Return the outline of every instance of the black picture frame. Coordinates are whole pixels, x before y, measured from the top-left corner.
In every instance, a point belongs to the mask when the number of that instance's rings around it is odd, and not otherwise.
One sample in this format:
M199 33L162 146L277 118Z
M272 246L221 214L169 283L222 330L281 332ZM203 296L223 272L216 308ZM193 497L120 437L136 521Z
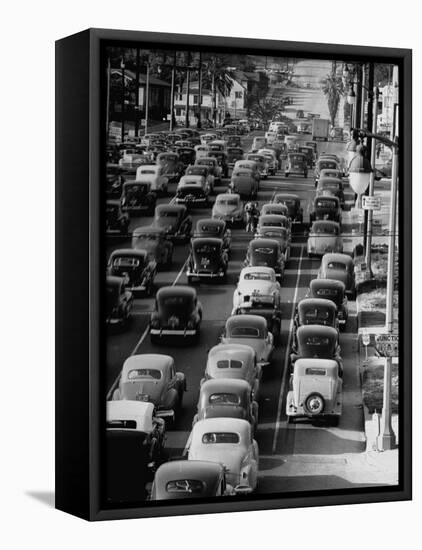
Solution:
M313 43L97 29L89 29L56 42L56 508L88 520L100 520L178 515L407 500L412 498L411 456L412 452L411 345L412 288L411 281L412 81L412 51L404 49ZM101 503L100 463L105 389L101 383L102 355L101 313L103 268L101 250L101 196L100 191L102 136L104 121L101 115L101 52L105 44L129 45L135 43L147 47L205 48L261 54L348 60L368 59L399 65L400 121L400 162L399 166L400 188L399 220L400 226L400 384L399 397L401 405L400 426L400 482L398 486L335 491L313 491L307 494L261 495L188 504L148 503L142 507L108 509Z

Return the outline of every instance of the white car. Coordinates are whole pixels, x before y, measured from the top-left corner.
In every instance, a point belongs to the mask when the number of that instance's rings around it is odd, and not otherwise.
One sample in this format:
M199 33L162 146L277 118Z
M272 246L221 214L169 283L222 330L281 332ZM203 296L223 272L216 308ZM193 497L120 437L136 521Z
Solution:
M168 178L164 174L164 168L159 165L142 165L137 168L136 175L136 181L145 182L149 182L151 185L151 191L160 192L158 193L167 194L168 188Z
M221 341L222 344L241 344L250 346L254 349L257 357L258 364L262 367L268 366L271 362L271 359L274 348L274 339L273 335L268 329L267 322L265 318L259 315L241 314L243 315L233 315L227 319Z
M197 422L194 426L187 442L184 453L188 455L188 460L203 460L221 463L225 466L228 483L233 486L236 493L249 493L255 490L257 486L258 476L259 452L258 444L253 438L251 425L247 420L236 418L208 418Z
M281 289L280 285L277 281L275 272L273 268L261 266L247 267L242 269L237 286L233 295L233 309L237 308L246 301L249 296L259 297L264 300L267 299L278 308L280 304L280 295Z

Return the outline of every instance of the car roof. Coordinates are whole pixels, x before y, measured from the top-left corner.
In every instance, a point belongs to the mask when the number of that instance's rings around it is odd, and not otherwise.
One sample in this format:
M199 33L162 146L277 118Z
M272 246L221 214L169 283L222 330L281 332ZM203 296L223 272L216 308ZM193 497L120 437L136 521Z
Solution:
M151 225L147 226L140 226L135 228L132 233L133 236L137 236L143 234L159 234L164 236L166 234L164 229L162 228Z
M213 359L217 358L224 359L232 359L238 357L245 359L253 360L255 356L255 352L250 346L241 344L217 344L209 350L208 355L208 359Z
M294 194L286 193L276 193L274 197L274 199L280 198L291 199L299 200L299 196Z
M246 440L250 441L251 425L247 420L227 417L220 418L209 418L197 421L193 427L192 432L192 443L196 442L200 444L203 434L210 432L233 432L238 433L241 437L241 441L245 442Z
M257 239L254 239L250 241L249 245L251 249L262 248L262 247L279 248L279 244L277 240L273 239L261 238Z
M113 401L107 401L107 411L106 416L108 422L122 420L136 420L136 431L151 432L153 428L152 422L152 418L154 410L154 404L149 402L136 401L132 400L117 400Z
M184 205L168 204L159 204L161 205L157 205L155 209L156 213L165 211L169 211L182 212L186 211L186 207Z
M196 226L197 228L202 225L207 225L217 227L221 227L225 225L225 224L224 220L220 220L213 218L202 218L198 220L197 219Z
M323 176L325 177L320 177L318 184L319 185L326 183L334 183L341 184L342 182L341 178L332 177L328 176Z
M209 156L205 157L201 157L200 159L196 159L195 162L199 164L204 161L208 161L212 160L214 161L216 160L214 156Z
M226 322L226 327L230 328L240 326L250 325L251 326L256 326L263 330L267 328L267 324L266 320L262 317L257 315L244 314L240 315L234 315L229 317Z
M316 290L320 288L336 288L345 290L345 284L341 281L333 279L323 279L317 278L310 281L310 285L311 289L314 288Z
M133 256L145 259L148 253L146 250L140 249L127 248L123 249L118 249L114 250L110 255L110 259L116 256Z
M288 218L285 215L281 214L262 214L259 219L259 223L261 223L263 221L275 221L273 222L280 221L287 221Z
M312 229L312 227L317 226L338 228L339 229L340 228L340 224L337 222L330 220L315 220L312 224L311 231Z
M141 170L146 169L150 170L153 169L156 171L162 168L158 165L154 164L146 164L144 165L140 165L138 168L139 171L143 171Z
M187 179L189 183L190 182L198 182L202 183L204 180L203 181L203 176L199 174L190 174L186 175L185 173L185 175L181 177L179 181L179 185L185 183Z
M197 294L195 288L188 286L182 285L184 286L173 285L175 286L169 286L161 287L158 291L156 295L157 299L172 296L183 296L190 297L194 298Z
M322 325L300 325L297 330L297 336L299 339L314 335L323 336L328 336L333 339L337 339L338 335L338 331L333 327L326 326Z
M222 245L223 240L215 237L196 237L191 240L192 246L198 246L202 244Z
M110 206L108 205L115 206L121 206L120 200L118 199L108 199L106 202L106 206Z
M303 298L298 304L298 309L301 309L314 306L315 307L325 307L331 309L336 309L335 303L331 301L332 300L321 298Z
M240 199L240 195L239 194L231 193L222 193L217 195L216 200L219 199L224 198L226 199L231 198L235 198Z
M246 391L250 392L251 390L250 384L246 380L240 379L226 379L213 379L205 380L202 385L200 389L200 394L205 393L208 395L219 392L223 393L228 392L234 392L238 393Z
M159 354L136 354L129 357L125 360L123 364L121 373L122 379L126 379L127 373L131 370L135 370L138 368L146 368L159 370L163 371L168 369L174 362L173 358L167 355Z
M353 264L353 260L350 255L339 253L325 253L322 258L322 262L326 264L332 262L336 262L343 263L349 266Z

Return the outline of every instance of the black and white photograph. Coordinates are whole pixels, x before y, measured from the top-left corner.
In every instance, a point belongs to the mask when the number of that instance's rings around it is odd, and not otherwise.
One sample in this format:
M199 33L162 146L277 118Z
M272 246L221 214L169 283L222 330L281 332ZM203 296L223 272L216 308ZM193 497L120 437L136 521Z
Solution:
M400 483L400 399L399 328L400 309L399 182L400 84L399 66L379 59L299 57L249 54L203 48L158 49L108 43L102 54L103 210L105 300L104 313L105 333L106 429L103 462L105 474L104 499L108 506L130 506L169 500L258 498L263 495L292 495L386 487L394 490Z

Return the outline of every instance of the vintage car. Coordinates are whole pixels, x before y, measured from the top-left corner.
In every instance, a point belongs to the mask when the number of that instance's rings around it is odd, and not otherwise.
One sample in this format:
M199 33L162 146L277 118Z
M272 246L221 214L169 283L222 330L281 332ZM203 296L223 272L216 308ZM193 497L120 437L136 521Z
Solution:
M265 136L257 136L253 138L253 140L251 148L252 151L257 151L260 149L264 148L266 145L266 140Z
M319 158L316 162L314 170L315 184L316 187L321 173L321 171L326 169L333 170L340 170L340 167L337 161L333 159L325 158Z
M264 148L266 149L259 149L258 154L263 156L265 159L267 166L268 175L275 176L279 165L276 152L274 149Z
M344 283L346 295L350 296L353 301L356 297L356 292L354 268L354 263L352 258L346 254L328 253L322 257L320 268L318 272L318 278L325 279L323 278L338 280Z
M127 213L122 211L120 200L112 199L106 200L106 234L113 234L117 233L121 235L127 235L129 227L130 222L129 217Z
M135 229L132 234L132 247L137 250L147 250L149 258L155 260L158 266L163 267L170 267L173 259L173 251L174 247L172 242L167 238L167 234L165 230L161 228L153 226L142 226Z
M164 173L164 168L160 165L151 164L139 166L136 172L136 181L142 182L146 182L150 184L150 190L157 193L161 194L163 196L167 195L168 189L168 177Z
M199 384L202 385L206 380L215 379L237 379L246 380L249 384L252 390L254 399L258 400L259 389L262 372L262 367L258 365L254 349L247 345L239 344L218 344L209 350L204 377Z
M279 243L281 251L284 256L284 260L285 264L289 261L290 257L290 251L291 235L290 230L285 227L273 226L263 226L258 229L256 235L255 233L255 238L270 239L276 240Z
M297 305L294 321L295 331L299 326L310 325L320 325L334 327L337 331L339 327L336 306L331 300L320 298L304 298Z
M194 165L197 166L204 166L208 168L209 172L214 178L214 184L220 184L221 186L222 180L222 170L218 163L217 158L208 156L195 160Z
M257 167L260 177L266 179L268 176L268 165L267 160L264 155L256 153L248 153L245 157L245 161L252 161L256 163Z
M178 286L174 285L160 288L157 293L154 308L151 314L149 332L152 343L157 343L170 336L179 337L183 339L191 338L195 338L199 336L202 317L202 306L198 299L197 294L194 288L186 286Z
M244 226L244 206L239 194L228 193L230 194L221 194L217 195L212 211L212 216L213 218L222 220L233 225Z
M307 417L312 419L327 418L336 424L342 412L342 389L343 383L339 373L339 368L337 362L333 360L310 358L296 360L290 382L291 388L287 395L286 402L286 409L287 423L298 417Z
M108 162L106 168L106 193L107 199L116 199L120 198L122 190L122 186L125 180L125 170L118 164Z
M206 166L193 165L189 165L185 171L185 176L201 176L205 178L206 186L209 190L209 195L213 194L214 190L214 176L210 172L209 168Z
M320 178L325 177L330 177L340 179L342 179L343 175L342 171L338 169L321 169L319 175Z
M223 244L223 249L230 255L231 237L231 231L227 227L226 222L222 220L210 218L204 218L197 221L193 237L198 238L214 237L222 240Z
M257 232L266 227L274 227L285 228L288 232L291 228L291 223L289 218L284 215L270 214L261 214L258 221Z
M318 143L315 141L309 140L311 141L305 141L304 140L303 145L308 147L312 147L315 157L318 153Z
M203 134L200 136L201 142L202 144L207 145L208 143L213 141L217 139L217 134L211 133L206 133L208 134Z
M229 186L230 192L239 194L243 198L249 198L253 199L257 197L259 183L254 174L251 170L244 168L233 168L231 179Z
M243 170L247 170L250 171L256 180L258 184L261 178L261 175L259 167L257 163L253 160L249 160L246 158L235 162L233 169L234 172L240 170L245 171Z
M339 334L338 329L331 327L311 324L307 325L299 326L296 331L296 336L292 343L290 359L290 364L292 367L298 359L305 358L312 358L331 359L337 362L339 369L339 375L343 377L343 363L340 355Z
M309 169L313 167L315 163L315 156L313 147L306 146L301 144L298 148L298 153L304 154L307 162L307 164Z
M188 146L182 147L175 147L175 151L178 155L180 161L184 168L184 169L191 164L194 164L196 155L196 153L193 147Z
M183 173L183 165L180 161L177 153L173 152L163 152L158 154L156 160L156 164L162 167L162 175L168 178L168 182L172 182L177 183L179 179Z
M106 279L106 322L110 325L124 325L129 319L133 304L133 293L125 288L126 279L122 277L108 275Z
M341 180L337 178L320 177L317 184L316 193L316 197L323 196L334 196L338 198L340 203L340 207L344 207L345 199L344 197L343 184Z
M288 208L285 204L277 203L267 203L262 206L260 214L261 216L266 215L280 215L288 217L289 213L289 209Z
M164 500L205 498L234 495L236 493L231 485L227 483L226 474L226 468L218 462L206 460L175 460L162 464L156 472L152 486L150 498L151 501Z
M123 364L118 384L112 395L112 399L116 401L123 400L128 400L151 403L155 406L156 414L162 418L166 418L174 421L176 413L180 411L182 407L184 393L186 389L186 379L184 373L176 372L174 359L168 355L156 354L135 354L127 358Z
M144 135L141 141L141 143L148 146L152 144L154 141L161 140L161 137L159 133L150 133Z
M229 167L227 157L227 153L224 151L215 151L211 149L208 153L208 157L206 158L215 158L217 161L218 166L221 168L221 177L226 178L228 177L229 173ZM209 146L212 147L212 145Z
M210 237L203 237L199 238L193 238L191 242L191 249L187 264L186 274L188 283L191 284L196 279L216 279L221 281L225 281L228 267L228 255L223 245L223 240L218 238Z
M227 147L227 141L223 139L219 139L211 141L207 145L208 147L210 152L225 152Z
M310 287L306 297L313 298L326 299L331 301L337 306L337 316L340 330L344 330L348 319L348 309L347 298L345 294L345 286L343 282L337 280L327 279L313 279L310 283Z
M119 165L129 176L133 177L136 173L138 168L141 166L149 164L151 159L149 155L144 153L134 152L130 154L126 153L119 159Z
M208 156L209 150L207 146L205 145L197 145L194 147L195 151L195 159L198 159L203 158Z
M266 321L268 330L272 333L274 340L274 345L278 345L281 337L281 321L282 321L280 305L275 304L266 296L262 296L258 294L251 294L250 296L246 296L244 301L234 308L231 313L233 315L257 315L263 317Z
M219 379L215 380L207 380L201 385L197 408L197 412L194 417L192 424L193 425L198 421L207 418L240 418L248 421L251 425L254 433L258 424L258 404L253 397L250 385L247 381L238 379Z
M292 174L303 175L306 179L308 175L308 161L306 156L301 153L296 152L294 153L288 153L286 163L284 168L285 178Z
M245 302L248 302L251 296L260 297L267 300L271 307L280 307L280 295L281 289L280 285L277 281L274 269L267 267L246 267L242 269L237 286L233 294L233 308L236 308Z
M188 460L207 460L223 464L226 470L227 481L234 487L235 492L246 494L255 490L257 486L258 477L259 452L257 443L253 438L251 425L247 420L236 418L208 418L195 423L185 448Z
M288 209L288 214L293 224L299 223L303 223L303 209L300 204L300 200L298 196L293 194L283 193L276 193L271 201L274 203L287 205Z
M125 283L126 289L132 292L134 296L144 293L151 295L153 291L157 265L155 260L150 258L147 250L128 249L117 249L112 252L108 261L108 274L112 276L127 278Z
M192 220L185 205L177 204L159 204L155 209L154 221L153 225L164 230L167 236L171 239L175 241L181 240L186 242L191 238Z
M336 222L328 220L318 220L313 222L309 232L307 243L307 252L309 257L320 256L330 252L341 253L343 252L343 242L340 230L340 225Z
M175 198L175 204L184 204L187 208L204 207L209 206L209 199L210 189L204 176L200 175L184 175L180 180L177 187Z
M128 400L123 401L108 401L106 410L105 467L105 483L108 502L119 503L141 502L147 499L147 486L153 479L155 470L164 459L165 429L165 422L160 418L156 416L154 405L150 403Z
M258 238L250 241L244 263L244 267L254 267L261 266L270 267L274 269L277 280L283 280L285 266L284 255L281 250L279 243L274 239L268 239Z
M151 184L148 182L128 181L123 184L121 198L121 203L122 211L126 212L130 215L136 215L144 212L148 217L153 215L156 203L156 194L151 191Z
M191 148L191 143L189 139L181 139L176 141L175 141L173 145L177 148Z
M226 139L227 145L227 150L229 147L240 148L242 145L242 139L240 135L228 135Z
M274 338L272 334L268 329L266 321L262 316L246 314L241 315L233 315L227 319L221 341L222 344L242 344L251 346L255 351L258 363L262 367L267 366L271 363L274 346Z
M340 203L338 197L332 196L327 196L323 195L321 196L315 197L313 204L313 209L310 213L310 222L318 220L330 220L336 222L341 226L342 217L342 213Z
M235 164L238 160L243 160L244 156L244 151L240 146L238 147L232 146L228 146L227 151L227 162L229 167L233 168Z

